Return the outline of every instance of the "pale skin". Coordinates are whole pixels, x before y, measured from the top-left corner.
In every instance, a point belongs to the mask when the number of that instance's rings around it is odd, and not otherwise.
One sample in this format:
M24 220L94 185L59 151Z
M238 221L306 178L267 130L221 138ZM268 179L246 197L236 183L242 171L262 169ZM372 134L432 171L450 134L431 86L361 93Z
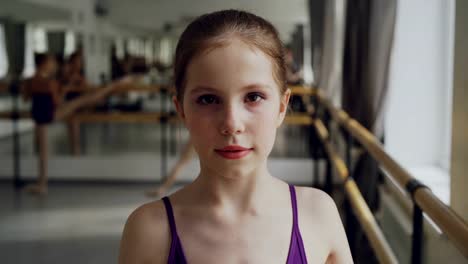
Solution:
M176 109L190 133L192 143L199 157L201 170L195 181L170 196L174 211L177 229L188 263L269 263L285 263L289 252L292 224L292 213L289 189L286 183L272 176L267 168L267 158L273 147L277 129L284 120L290 94L289 90L282 93L273 75L273 65L268 56L258 49L247 45L239 39L233 38L227 43L193 58L186 71L186 84L182 103L174 98ZM353 263L345 233L334 202L327 194L312 188L296 187L299 217L299 225L309 263ZM142 205L130 215L125 226L121 242L119 263L167 263L171 239L165 208L161 200ZM224 158L214 150L235 144L252 149L250 153L241 159L231 160Z

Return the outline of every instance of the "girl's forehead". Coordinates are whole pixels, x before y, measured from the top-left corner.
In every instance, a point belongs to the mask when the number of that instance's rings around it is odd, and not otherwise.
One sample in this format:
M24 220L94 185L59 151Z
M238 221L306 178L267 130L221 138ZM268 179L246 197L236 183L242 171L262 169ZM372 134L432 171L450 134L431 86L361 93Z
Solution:
M186 76L186 85L185 92L188 93L193 89L200 87L209 87L215 89L239 89L255 85L266 87L277 87L274 76L272 60L264 52L259 49L246 44L238 39L226 44L209 50L193 58L187 67Z

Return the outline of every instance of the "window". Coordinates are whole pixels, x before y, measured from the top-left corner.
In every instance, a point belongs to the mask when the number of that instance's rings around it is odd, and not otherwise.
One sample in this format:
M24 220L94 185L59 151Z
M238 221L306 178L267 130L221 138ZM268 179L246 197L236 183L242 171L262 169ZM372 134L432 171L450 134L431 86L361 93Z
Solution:
M74 33L70 31L67 31L65 34L65 44L64 53L65 57L67 57L71 55L76 49L76 37Z
M6 46L4 33L4 29L2 24L0 24L0 79L5 77L7 73L8 69L8 60L6 50Z
M139 55L138 54L138 52L139 46L138 39L132 38L127 42L127 49L130 55L135 56Z
M124 57L125 53L125 47L123 39L119 38L117 39L116 39L114 43L116 48L116 54L117 58L122 59Z
M395 37L389 79L389 88L387 110L385 125L385 147L388 152L415 177L430 187L435 194L444 202L448 204L450 199L450 172L452 93L454 7L454 1L441 1L424 4L408 1L402 1L397 8L397 19L395 27Z
M145 54L144 55L147 62L148 63L152 61L153 59L153 41L150 39L149 39L145 41L145 51L144 49Z
M35 73L34 53L42 53L47 51L47 38L45 29L43 28L32 25L27 25L26 29L25 44L25 63L23 72L22 76L25 78L31 77Z
M168 37L164 37L160 40L160 44L159 57L162 63L166 64L164 65L168 65L170 64L172 60L171 41Z

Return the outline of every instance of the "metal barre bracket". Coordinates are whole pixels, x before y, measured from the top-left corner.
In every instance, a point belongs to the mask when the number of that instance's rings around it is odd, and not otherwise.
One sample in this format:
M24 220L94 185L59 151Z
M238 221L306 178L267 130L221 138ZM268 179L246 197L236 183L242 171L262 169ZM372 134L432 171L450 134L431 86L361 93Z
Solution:
M169 119L168 116L164 115L163 115L159 118L160 123L166 124L166 122L167 124Z
M418 180L413 178L414 179L409 180L406 185L406 189L409 193L410 194L413 201L415 200L414 195L417 190L421 188L429 188L428 186L422 183Z
M343 182L343 186L347 184L347 182L353 180L354 181L353 175L352 177L350 174L344 178Z

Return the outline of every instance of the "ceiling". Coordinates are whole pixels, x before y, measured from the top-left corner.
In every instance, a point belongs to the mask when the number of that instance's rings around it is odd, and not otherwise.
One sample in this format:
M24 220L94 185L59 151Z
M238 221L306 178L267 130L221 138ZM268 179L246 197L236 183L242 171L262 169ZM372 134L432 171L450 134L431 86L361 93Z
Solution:
M9 0L0 0L0 17L5 17L20 21L36 21L53 20L66 21L70 16L70 12L61 8L57 8L52 6L45 5L32 2Z
M299 23L306 24L308 20L306 0L239 0L235 1L221 0L117 0L104 1L109 7L109 19L118 24L152 30L160 30L167 23L174 25L184 26L191 19L202 14L218 10L234 8L249 11L261 16L272 22L278 29L283 38L287 38L294 28L295 24Z
M296 24L308 24L307 0L189 0L0 0L0 16L13 16L19 20L36 21L61 20L63 25L70 20L73 13L94 13L94 3L100 3L108 8L106 19L123 31L140 35L159 33L167 23L172 25L177 36L190 20L202 14L224 9L239 9L249 11L265 18L273 23L279 31L282 38L287 41L294 30Z

